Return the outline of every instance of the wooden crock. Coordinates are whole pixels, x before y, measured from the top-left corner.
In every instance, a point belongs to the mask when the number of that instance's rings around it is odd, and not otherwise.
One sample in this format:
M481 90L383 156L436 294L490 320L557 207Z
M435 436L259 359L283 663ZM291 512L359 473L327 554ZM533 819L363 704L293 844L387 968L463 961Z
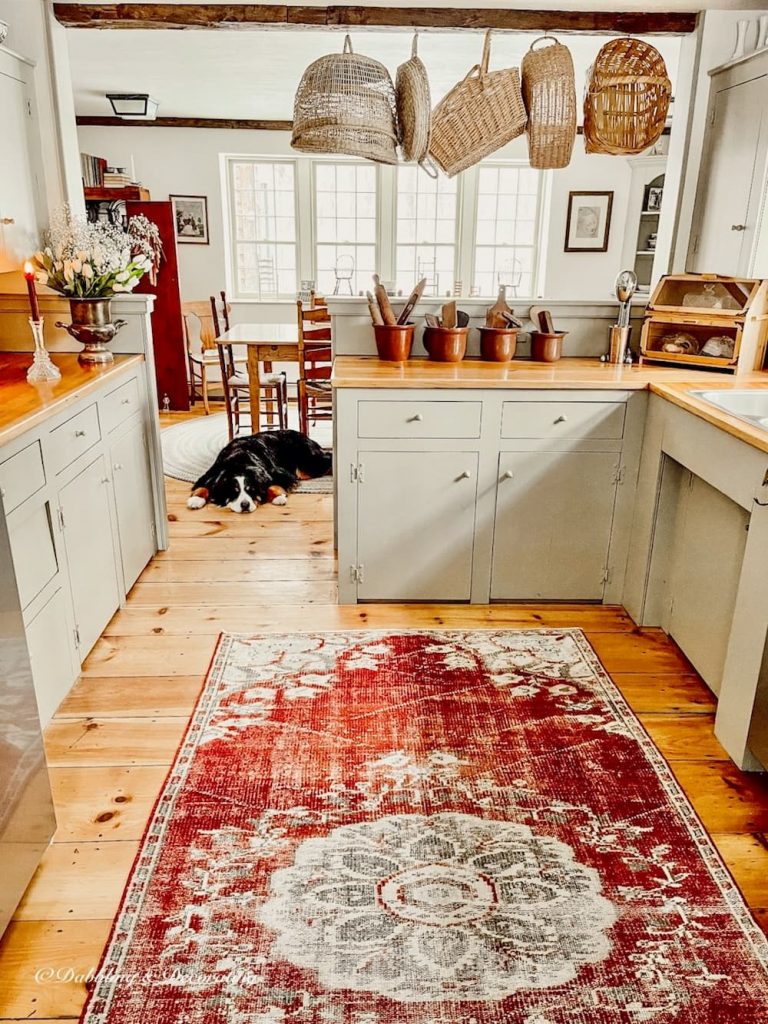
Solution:
M481 359L485 361L502 362L510 361L515 356L518 330L509 328L497 328L482 326L479 328L480 334L480 343Z
M412 351L414 331L414 323L410 323L403 325L373 325L378 355L382 361L402 362L409 359Z
M562 350L562 343L568 332L561 332L549 333L535 331L531 333L531 357L533 361L554 362L561 358Z
M459 362L465 357L469 327L458 328L426 327L424 331L423 340L424 346L427 351L430 360L445 362Z

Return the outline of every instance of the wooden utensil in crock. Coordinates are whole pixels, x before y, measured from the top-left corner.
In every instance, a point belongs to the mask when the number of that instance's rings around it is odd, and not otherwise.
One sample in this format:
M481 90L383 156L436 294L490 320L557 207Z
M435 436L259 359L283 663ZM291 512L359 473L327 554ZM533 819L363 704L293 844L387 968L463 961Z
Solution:
M413 322L402 325L392 325L386 324L373 326L378 354L379 358L384 361L403 362L410 358L413 343L414 327Z
M460 328L428 327L424 329L423 342L431 361L452 362L460 362L466 354L468 327Z
M562 350L562 343L568 332L561 332L547 333L534 330L531 334L531 357L533 361L554 362L561 358Z
M515 356L518 329L499 328L479 326L481 360L496 362L508 362Z

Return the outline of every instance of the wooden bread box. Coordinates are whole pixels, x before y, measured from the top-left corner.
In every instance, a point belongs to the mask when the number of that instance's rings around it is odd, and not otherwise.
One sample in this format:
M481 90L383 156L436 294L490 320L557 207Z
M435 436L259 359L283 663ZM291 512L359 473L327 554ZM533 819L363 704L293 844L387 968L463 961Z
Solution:
M641 334L641 362L667 363L711 369L736 374L762 369L768 337L768 281L706 274L680 274L662 276L648 304Z

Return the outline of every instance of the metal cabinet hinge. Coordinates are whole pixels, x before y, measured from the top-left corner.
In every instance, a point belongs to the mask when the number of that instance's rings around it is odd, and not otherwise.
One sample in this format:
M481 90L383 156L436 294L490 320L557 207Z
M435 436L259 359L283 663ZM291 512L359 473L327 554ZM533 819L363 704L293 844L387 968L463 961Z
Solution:
M350 576L351 582L362 583L364 580L364 566L360 563L359 565L350 565Z
M60 530L63 531L65 527L65 522L63 510L59 505L56 510L57 516L58 521Z
M611 573L610 568L606 566L602 569L601 583L608 583L611 577Z
M76 625L73 630L76 647L80 648L79 647L81 643L80 632L79 634L79 629Z
M364 480L364 467L362 463L354 464L353 462L350 466L350 482L362 483Z
M692 253L697 254L699 250L700 240L700 236L696 235L693 242Z
M623 483L625 475L625 471L626 467L622 465L617 468L617 469L614 475L613 481L615 484L619 484Z

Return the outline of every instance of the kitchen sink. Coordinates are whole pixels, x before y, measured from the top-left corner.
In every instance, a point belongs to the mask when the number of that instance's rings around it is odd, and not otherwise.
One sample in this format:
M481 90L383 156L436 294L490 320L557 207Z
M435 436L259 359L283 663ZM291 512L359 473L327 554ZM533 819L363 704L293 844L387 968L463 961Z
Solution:
M768 431L768 389L750 389L748 390L713 390L691 391L690 395L706 402L725 412L762 429Z

